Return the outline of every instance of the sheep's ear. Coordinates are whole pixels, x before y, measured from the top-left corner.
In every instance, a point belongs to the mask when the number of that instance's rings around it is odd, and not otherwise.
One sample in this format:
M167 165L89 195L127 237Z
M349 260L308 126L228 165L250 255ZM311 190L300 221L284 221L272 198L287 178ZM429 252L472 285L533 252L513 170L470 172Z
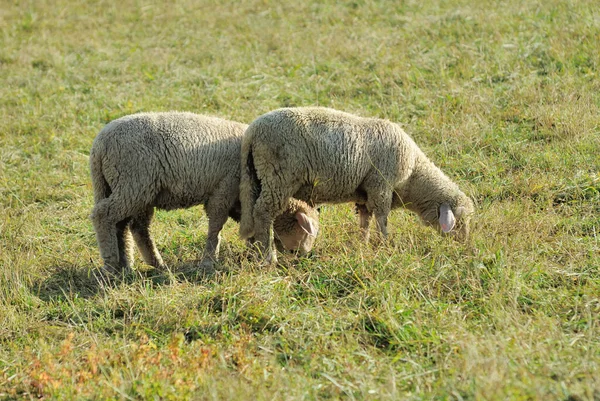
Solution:
M455 218L453 212L448 204L441 204L439 211L439 223L443 232L448 233L454 228L455 224Z
M313 219L304 213L299 211L295 214L297 222L300 226L307 234L311 236L316 237L318 232L318 229Z

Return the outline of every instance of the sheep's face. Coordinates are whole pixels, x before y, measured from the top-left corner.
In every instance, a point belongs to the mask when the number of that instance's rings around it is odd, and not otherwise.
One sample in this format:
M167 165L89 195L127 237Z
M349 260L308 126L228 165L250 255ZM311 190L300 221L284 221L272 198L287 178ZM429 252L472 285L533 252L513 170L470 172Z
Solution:
M438 218L438 226L442 235L449 235L461 242L467 241L469 237L470 221L474 211L474 205L471 199L462 193L461 196L456 199L454 205L443 204L439 207Z
M422 213L421 217L426 224L435 228L443 235L447 235L459 241L464 242L468 240L469 236L469 230L471 217L474 212L474 205L471 199L465 195L462 194L450 202L434 206Z
M309 208L294 212L286 211L275 220L274 225L274 234L278 250L282 251L284 250L294 252L300 255L306 254L310 252L313 246L318 233L319 228L318 215L316 210Z

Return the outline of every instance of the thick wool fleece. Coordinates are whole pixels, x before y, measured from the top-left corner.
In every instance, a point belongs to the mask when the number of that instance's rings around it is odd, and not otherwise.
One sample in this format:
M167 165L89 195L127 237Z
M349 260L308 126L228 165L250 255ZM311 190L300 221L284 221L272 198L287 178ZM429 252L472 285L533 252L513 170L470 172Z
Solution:
M112 273L131 266L133 253L133 236L145 262L155 267L164 268L164 263L150 235L149 228L155 207L169 210L203 204L209 220L208 234L203 263L209 265L217 258L219 247L219 234L228 216L238 220L240 215L239 194L241 141L247 125L218 118L183 112L168 112L164 113L143 113L126 116L113 121L103 128L94 141L90 155L91 174L94 190L95 206L91 216L105 268ZM303 243L288 238L287 242L303 247ZM286 238L291 234L279 232L279 236ZM298 209L285 211L295 216Z
M450 223L455 224L459 236L464 237L468 234L468 217L473 211L472 201L426 157L414 142L398 125L386 120L360 117L331 109L309 107L279 109L261 116L251 123L246 132L242 146L242 171L241 192L242 214L240 233L242 237L253 236L267 248L270 244L269 229L275 216L282 211L290 197L301 199L312 205L326 203L356 202L361 216L361 226L366 237L370 217L374 213L381 235L387 236L387 217L391 208L403 206L419 214L427 224L437 225L441 206L446 204L452 212Z

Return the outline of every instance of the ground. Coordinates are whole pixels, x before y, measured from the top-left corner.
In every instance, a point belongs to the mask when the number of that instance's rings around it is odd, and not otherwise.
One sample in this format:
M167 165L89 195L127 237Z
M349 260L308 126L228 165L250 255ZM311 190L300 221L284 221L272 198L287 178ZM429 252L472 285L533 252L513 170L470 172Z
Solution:
M305 1L273 2L268 0L147 2L143 1L3 1L0 13L0 399L189 399L226 400L384 399L600 400L600 12L594 0ZM282 257L277 267L263 268L247 259L234 222L227 223L218 274L208 277L148 272L137 256L137 274L110 288L99 287L89 272L101 264L89 215L93 204L87 157L94 137L107 121L138 111L187 110L246 122L276 107L318 105L399 122L429 156L475 200L477 207L471 242L463 245L439 236L403 209L394 211L390 219L391 242L381 247L362 244L351 205L325 206L321 214L321 233L311 258ZM197 259L206 239L207 221L201 207L182 211L158 212L153 231L164 258L175 273Z

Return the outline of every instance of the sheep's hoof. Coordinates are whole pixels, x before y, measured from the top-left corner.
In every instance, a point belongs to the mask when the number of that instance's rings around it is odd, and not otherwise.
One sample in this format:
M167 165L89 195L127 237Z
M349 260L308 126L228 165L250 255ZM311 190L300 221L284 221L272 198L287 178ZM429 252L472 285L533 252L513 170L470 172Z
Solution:
M166 264L162 263L163 264L158 264L152 267L156 270L159 271L168 271L169 269L169 268Z
M276 265L278 261L277 258L276 252L272 251L267 255L267 256L264 261L261 265L266 267Z

